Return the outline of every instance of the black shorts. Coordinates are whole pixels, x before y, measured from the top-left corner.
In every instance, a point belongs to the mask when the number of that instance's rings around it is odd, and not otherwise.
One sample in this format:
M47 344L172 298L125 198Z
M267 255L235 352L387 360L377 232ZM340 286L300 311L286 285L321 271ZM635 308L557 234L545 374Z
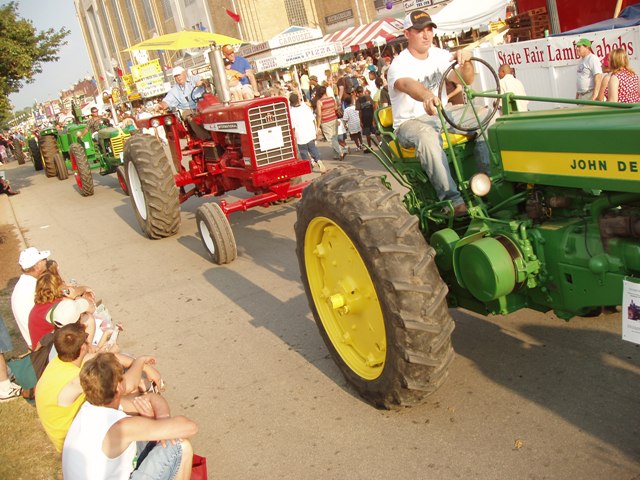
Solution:
M371 124L373 125L363 127L362 129L362 133L364 136L377 135L379 133L376 124Z

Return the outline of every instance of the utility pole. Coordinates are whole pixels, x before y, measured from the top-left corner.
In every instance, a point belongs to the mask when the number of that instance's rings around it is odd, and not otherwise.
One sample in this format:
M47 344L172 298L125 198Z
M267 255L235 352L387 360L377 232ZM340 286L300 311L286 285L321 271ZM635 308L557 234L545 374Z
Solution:
M558 13L556 2L556 0L547 0L547 9L549 17L549 21L551 29L551 34L557 34L561 32Z

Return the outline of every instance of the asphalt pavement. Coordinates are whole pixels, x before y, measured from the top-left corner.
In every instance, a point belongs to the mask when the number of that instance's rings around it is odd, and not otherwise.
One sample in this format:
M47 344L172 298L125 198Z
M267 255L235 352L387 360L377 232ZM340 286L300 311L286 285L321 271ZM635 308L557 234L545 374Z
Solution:
M64 276L91 286L125 330L118 340L124 352L156 355L173 413L196 419L200 429L193 441L196 452L207 457L210 478L231 479L575 479L640 479L639 347L621 340L619 313L563 322L551 314L524 311L505 317L485 317L459 310L451 311L457 325L452 340L457 353L448 381L422 406L396 411L380 411L365 403L349 387L330 358L313 321L299 277L294 238L295 202L235 213L229 218L240 251L236 262L221 267L210 262L198 234L194 216L199 204L217 199L190 199L182 205L180 232L172 238L152 241L141 235L129 199L120 191L115 175L102 177L94 172L95 196L81 197L73 179L47 178L31 166L13 163L0 168L22 193L17 196L0 198L0 222L16 224L28 245L51 250ZM369 155L353 154L346 161L383 174ZM325 158L331 158L327 143L320 145ZM328 168L341 162L328 160Z

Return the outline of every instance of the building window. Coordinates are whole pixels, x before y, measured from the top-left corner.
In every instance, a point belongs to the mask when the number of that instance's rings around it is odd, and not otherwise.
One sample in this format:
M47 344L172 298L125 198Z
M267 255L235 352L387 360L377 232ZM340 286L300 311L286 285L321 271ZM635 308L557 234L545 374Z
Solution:
M121 45L127 46L127 43L123 23L118 6L117 0L112 0L112 8L114 20L117 25L120 41Z
M106 39L107 39L111 54L115 54L118 50L114 44L113 33L112 33L107 15L105 6L103 2L98 2L99 7L100 11L101 22Z
M131 0L126 0L125 4L131 27L131 31L136 42L141 39L140 31L136 19L134 8Z
M143 3L143 8L147 25L149 30L156 30L156 27L153 15L152 6L151 8L150 0L143 0L142 5Z
M288 19L289 24L292 26L304 26L308 25L308 22L305 8L302 0L285 0L285 7Z
M164 12L164 18L167 20L173 18L173 14L171 6L171 0L162 0L162 5Z

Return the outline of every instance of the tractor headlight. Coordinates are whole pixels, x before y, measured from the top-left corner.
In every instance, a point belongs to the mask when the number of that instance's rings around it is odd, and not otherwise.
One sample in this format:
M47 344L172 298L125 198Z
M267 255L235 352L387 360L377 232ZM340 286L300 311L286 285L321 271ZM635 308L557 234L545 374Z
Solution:
M164 124L167 125L172 125L173 121L173 117L171 116L168 116L164 117Z
M152 119L150 123L153 128L156 128L160 126L160 121L157 119Z
M487 174L483 173L477 173L472 176L470 180L470 187L473 193L479 197L483 197L489 193L491 189L491 179Z

